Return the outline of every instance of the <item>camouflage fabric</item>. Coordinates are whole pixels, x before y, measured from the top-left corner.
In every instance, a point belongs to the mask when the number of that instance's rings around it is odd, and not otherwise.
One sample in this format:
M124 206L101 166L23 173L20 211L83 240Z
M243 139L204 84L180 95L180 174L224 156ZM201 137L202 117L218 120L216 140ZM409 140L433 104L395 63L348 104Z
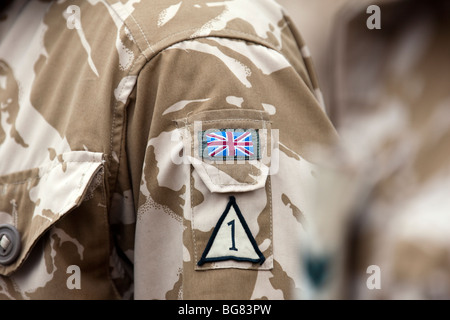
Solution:
M15 1L2 12L0 26L0 225L14 226L19 231L21 248L17 258L0 266L0 298L13 299L293 299L302 297L300 250L300 237L312 206L317 161L312 146L334 144L337 135L323 108L323 103L308 49L281 7L273 1L153 0L23 1ZM13 244L7 236L2 236L0 243L4 252ZM218 142L225 141L221 149L208 150ZM77 270L80 284L72 286Z
M450 53L450 7L448 1L377 1L381 14L381 30L371 30L366 27L368 2L348 7L337 19L332 45L335 50L333 80L334 98L329 106L341 137L342 147L338 152L328 150L329 158L335 160L335 166L321 172L318 196L323 199L309 223L310 229L307 245L303 251L310 271L305 280L309 297L331 299L450 299L450 249L449 245L450 207L448 192L450 185L450 83L448 75L450 71L449 57Z

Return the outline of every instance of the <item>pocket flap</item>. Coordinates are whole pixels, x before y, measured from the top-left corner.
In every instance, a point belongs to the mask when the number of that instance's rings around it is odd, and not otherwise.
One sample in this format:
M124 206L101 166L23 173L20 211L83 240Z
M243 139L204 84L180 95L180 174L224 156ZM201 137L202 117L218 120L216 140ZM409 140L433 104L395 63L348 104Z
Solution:
M203 182L211 192L223 193L234 192L247 192L264 187L269 173L273 141L270 122L265 111L237 109L226 109L222 110L201 112L178 121L178 125L183 131L185 158L191 163Z
M66 214L79 205L89 191L89 186L92 180L103 166L103 154L84 151L75 151L62 154L45 163L41 167L11 174L0 177L0 225L6 226L6 229L17 229L19 237L15 239L3 238L3 244L5 248L0 248L0 255L8 253L9 246L19 246L20 250L14 260L0 263L0 274L7 276L14 272L25 260L36 242L49 228ZM0 229L0 243L2 239L2 233Z

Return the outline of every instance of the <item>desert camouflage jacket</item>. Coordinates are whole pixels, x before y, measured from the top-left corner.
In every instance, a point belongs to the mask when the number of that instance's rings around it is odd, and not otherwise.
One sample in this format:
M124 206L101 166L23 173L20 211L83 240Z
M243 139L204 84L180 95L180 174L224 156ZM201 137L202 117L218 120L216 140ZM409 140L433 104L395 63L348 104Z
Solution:
M4 299L117 299L292 299L301 297L299 241L311 210L317 163L310 152L315 144L332 144L337 135L325 113L308 49L280 6L269 0L248 1L186 0L106 0L28 1L13 1L0 15L0 295Z

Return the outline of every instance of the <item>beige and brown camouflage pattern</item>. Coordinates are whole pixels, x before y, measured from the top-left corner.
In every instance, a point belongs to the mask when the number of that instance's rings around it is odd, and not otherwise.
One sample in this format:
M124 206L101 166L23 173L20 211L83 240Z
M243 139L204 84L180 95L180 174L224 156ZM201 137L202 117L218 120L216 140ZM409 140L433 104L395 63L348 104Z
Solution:
M300 239L313 208L316 165L312 146L335 143L336 133L323 108L323 102L308 49L281 7L273 1L155 0L110 1L106 0L29 1L17 0L2 12L0 24L0 222L15 225L21 236L22 247L18 260L0 268L0 299L294 299L302 297ZM262 264L229 260L196 265L231 195L235 198L259 249L267 260ZM221 163L199 158L197 134L200 125L204 129L258 129L261 133L260 145L263 156L259 159ZM70 266L79 266L81 289L68 288Z
M450 16L449 1L406 1L375 1L381 10L381 30L371 30L366 27L368 2L352 1L336 20L333 46L334 52L334 98L330 106L342 140L340 152L328 151L329 158L336 159L335 167L321 173L322 186L318 195L323 201L309 221L308 243L303 252L315 261L316 271L323 261L327 261L322 283L314 286L311 275L304 281L311 284L307 290L307 297L329 299L450 299L450 160ZM376 279L374 271L370 266L378 267L379 288L371 287Z

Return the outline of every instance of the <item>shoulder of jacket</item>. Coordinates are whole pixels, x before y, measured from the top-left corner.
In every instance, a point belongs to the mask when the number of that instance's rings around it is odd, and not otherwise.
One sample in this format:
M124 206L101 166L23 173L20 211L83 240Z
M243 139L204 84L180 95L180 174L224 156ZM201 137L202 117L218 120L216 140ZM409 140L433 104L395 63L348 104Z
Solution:
M111 9L115 12L129 30L143 55L148 61L159 52L178 42L203 37L223 37L239 39L260 44L276 50L280 50L285 36L283 31L287 26L288 22L285 18L283 8L273 0L227 0L223 1L207 0L200 0L195 2L176 0L130 0L126 3L119 1L106 0Z

